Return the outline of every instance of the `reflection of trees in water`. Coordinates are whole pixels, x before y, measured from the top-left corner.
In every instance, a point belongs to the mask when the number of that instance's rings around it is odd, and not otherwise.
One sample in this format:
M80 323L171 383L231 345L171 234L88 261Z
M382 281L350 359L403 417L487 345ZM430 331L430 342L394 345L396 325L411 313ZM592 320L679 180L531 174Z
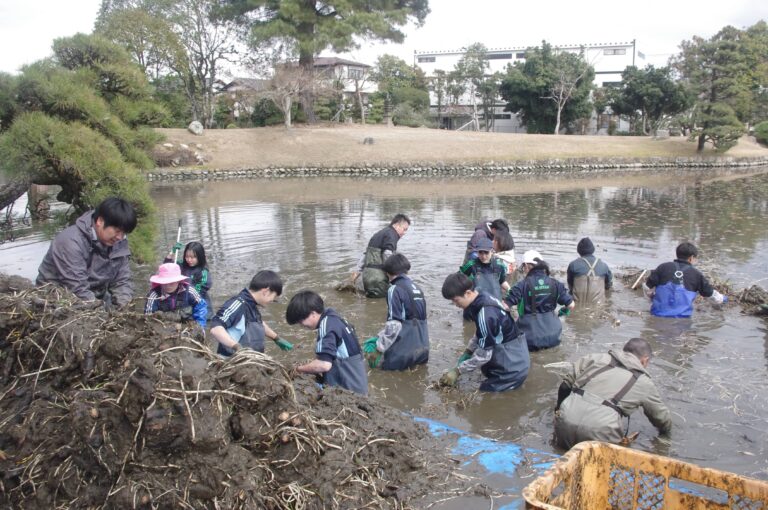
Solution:
M768 210L768 176L762 176L655 190L644 188L629 188L617 190L598 212L601 222L612 226L614 235L624 238L647 239L659 239L666 230L672 239L690 239L700 244L709 259L714 259L723 254L740 261L750 259L757 243L765 238L764 217Z
M685 222L685 194L684 187L661 191L640 187L620 189L613 193L612 197L606 200L598 215L601 223L612 229L613 235L619 238L630 239L655 240L659 238L664 228L676 229Z
M501 218L506 219L514 236L521 232L528 232L533 238L543 239L551 232L570 231L579 226L589 209L587 198L583 190L574 191L515 195L468 197L460 197L451 200L450 206L458 224L466 225L469 238L472 229L484 216L490 219Z
M718 259L723 254L740 262L750 259L755 250L756 244L765 238L765 217L768 207L768 177L760 176L725 182L717 182L698 188L694 192L696 208L694 212L700 237L701 244L706 247L707 259Z

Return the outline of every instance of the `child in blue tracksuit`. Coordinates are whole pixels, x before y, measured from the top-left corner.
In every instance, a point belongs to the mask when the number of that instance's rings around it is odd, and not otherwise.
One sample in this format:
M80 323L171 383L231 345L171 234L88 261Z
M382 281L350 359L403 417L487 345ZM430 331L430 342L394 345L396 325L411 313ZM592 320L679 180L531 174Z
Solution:
M692 243L684 242L676 248L676 261L661 264L652 272L644 285L644 291L652 299L651 312L654 316L684 318L691 317L693 310L693 303L698 294L710 299L713 303L718 304L726 303L728 298L716 291L700 271L693 266L698 256L698 249Z
M293 347L292 343L282 338L263 321L258 307L271 303L282 293L283 283L279 275L271 270L261 270L253 277L248 288L244 289L236 296L226 301L211 321L211 334L218 342L218 348L217 353L224 356L230 356L236 351L242 348L249 348L262 353L265 349L265 337L273 340L281 350L290 351Z
M201 327L206 327L207 307L206 302L195 289L188 284L186 276L182 275L179 266L173 263L167 263L159 266L158 273L150 277L152 288L148 294L145 309L145 314L151 314L159 311L166 312L178 312L182 321L192 318L199 323Z
M411 267L410 263L404 255L396 253L386 259L382 267L390 282L387 294L387 321L376 337L366 341L364 345L364 356L371 368L380 368L384 370L404 370L427 362L429 357L429 341L426 311L426 301L422 291L407 274Z
M530 358L524 334L518 330L515 322L499 300L487 294L475 290L473 282L463 273L455 273L448 276L442 285L442 295L458 307L469 311L472 319L476 325L476 332L455 367L445 372L439 381L441 385L454 386L461 374L480 368L486 379L480 386L480 390L498 392L518 388L526 379L530 365Z
M305 289L292 297L286 310L286 320L288 324L299 324L308 329L317 330L316 345L316 358L312 361L296 367L297 372L317 375L320 383L330 386L338 386L365 396L368 392L367 371L359 342L353 327L334 310L330 308L326 308L322 299L317 293Z

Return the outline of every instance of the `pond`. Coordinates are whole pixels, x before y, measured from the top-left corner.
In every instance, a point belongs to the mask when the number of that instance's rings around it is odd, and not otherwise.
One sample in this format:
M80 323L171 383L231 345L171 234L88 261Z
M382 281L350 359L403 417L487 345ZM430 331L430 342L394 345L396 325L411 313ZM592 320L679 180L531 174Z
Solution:
M457 270L474 225L483 217L507 219L514 237L518 261L527 249L538 249L554 269L554 276L564 281L567 264L577 256L575 248L580 237L591 236L599 255L621 276L673 259L676 244L687 239L700 246L700 269L740 289L755 283L768 288L768 224L768 173L666 171L649 174L572 180L479 178L451 179L385 178L274 179L157 184L152 188L161 220L157 262L175 241L179 219L182 223L182 241L200 240L205 244L214 282L211 296L216 306L242 289L259 269L278 270L286 283L282 300L264 309L265 321L297 346L287 355L268 344L267 352L290 363L313 358L314 333L285 325L284 314L287 301L298 289L314 289L355 326L361 340L376 334L385 319L387 303L333 290L353 269L369 238L399 212L408 214L414 222L398 248L412 263L411 275L426 293L432 350L429 365L407 373L373 372L370 378L371 397L402 409L489 437L510 440L538 450L557 451L551 443L553 411L559 379L541 367L547 363L574 359L586 354L620 348L629 339L639 335L650 341L656 354L649 369L673 415L674 429L670 439L660 439L641 411L633 415L629 430L641 432L634 447L704 465L768 480L768 401L765 396L768 373L768 321L741 314L738 305L718 309L702 301L691 320L654 318L649 315L649 301L618 279L605 313L573 315L565 319L562 345L533 355L531 373L521 390L499 394L478 393L479 374L462 377L458 391L442 391L432 386L443 371L452 366L473 331L457 309L439 295L444 276ZM2 245L1 269L33 278L47 245L40 234ZM154 267L141 267L137 297L147 291L145 282Z

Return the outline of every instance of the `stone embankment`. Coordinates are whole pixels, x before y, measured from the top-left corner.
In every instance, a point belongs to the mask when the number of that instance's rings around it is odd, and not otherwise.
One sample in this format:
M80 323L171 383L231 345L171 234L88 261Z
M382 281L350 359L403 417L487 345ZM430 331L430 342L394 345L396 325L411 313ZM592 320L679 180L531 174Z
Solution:
M147 179L151 181L186 180L219 180L241 178L328 176L438 176L499 176L506 175L525 176L543 175L578 176L583 174L628 173L650 169L703 169L726 168L749 168L768 166L768 158L713 157L709 158L654 158L632 159L614 158L491 162L458 162L367 163L333 166L275 166L225 169L214 169L194 167L182 168L158 168L146 173Z

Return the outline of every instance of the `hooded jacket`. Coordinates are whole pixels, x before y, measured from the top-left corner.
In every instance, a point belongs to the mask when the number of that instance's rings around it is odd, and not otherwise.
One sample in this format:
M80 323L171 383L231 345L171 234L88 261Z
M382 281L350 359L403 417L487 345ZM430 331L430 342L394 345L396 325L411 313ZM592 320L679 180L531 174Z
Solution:
M494 236L490 228L491 222L486 219L482 219L474 228L473 234L467 244L465 255L462 265L463 265L469 260L477 257L476 248L480 240L485 238L492 241Z
M562 448L569 448L579 442L589 440L599 440L617 443L624 437L623 416L628 416L641 407L648 420L662 433L670 432L672 424L670 412L661 399L658 390L638 358L632 353L611 350L607 353L584 356L572 365L568 373L564 374L564 382L572 388L572 392L562 403L555 419L555 431L558 443ZM627 393L615 404L622 414L602 402L613 398L632 378L634 372L638 377ZM616 366L595 375L597 371L609 366L613 359ZM583 394L578 393L575 389L581 389Z
M65 287L84 300L103 299L108 291L116 306L124 306L131 300L133 293L130 264L130 251L126 237L111 247L106 246L98 240L94 227L93 211L88 211L78 218L74 224L66 228L55 237L38 270L37 285L52 283Z

